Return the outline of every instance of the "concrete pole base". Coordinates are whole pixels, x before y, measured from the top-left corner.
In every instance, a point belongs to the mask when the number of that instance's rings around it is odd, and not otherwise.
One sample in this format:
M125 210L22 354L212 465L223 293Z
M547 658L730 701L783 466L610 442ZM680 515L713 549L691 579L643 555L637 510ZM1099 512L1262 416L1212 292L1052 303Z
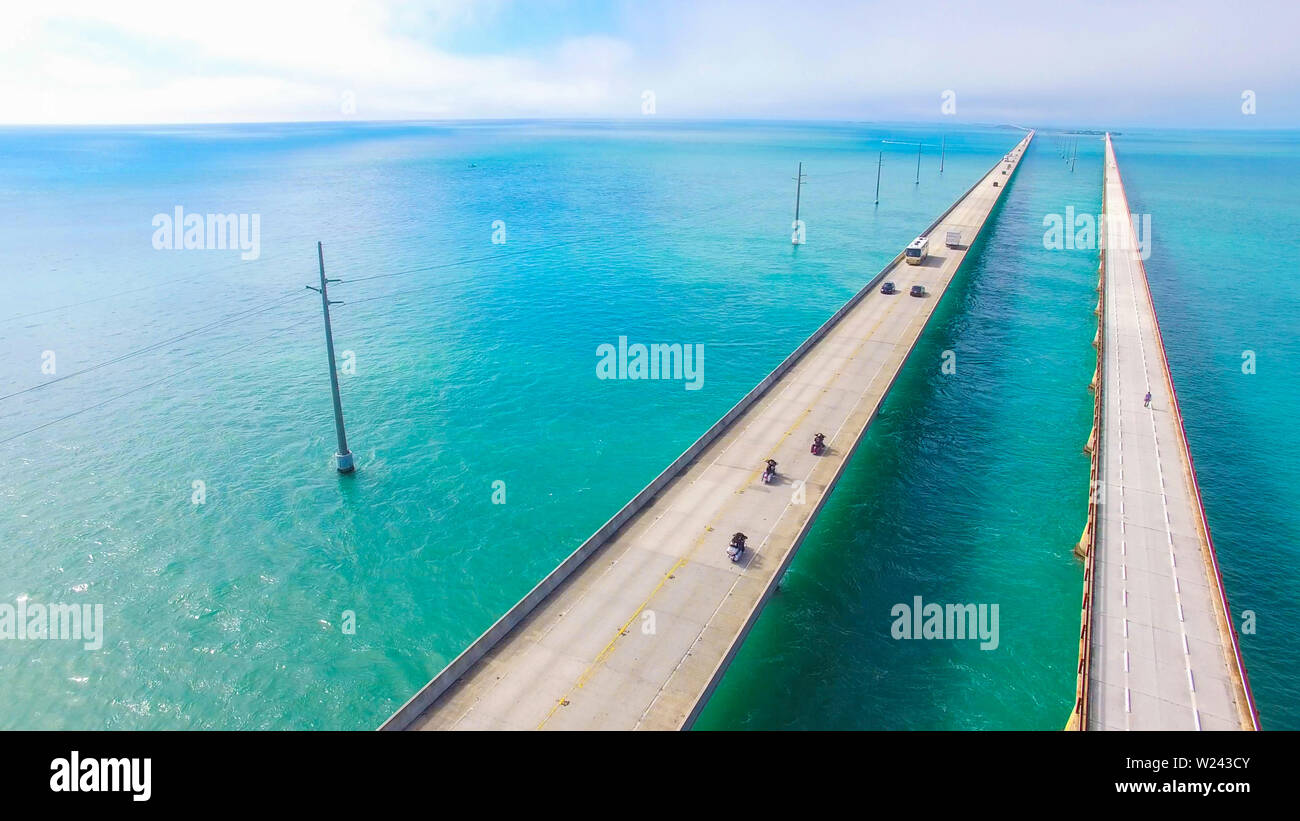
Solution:
M337 471L345 474L353 472L355 468L353 455L351 451L344 453L336 453Z

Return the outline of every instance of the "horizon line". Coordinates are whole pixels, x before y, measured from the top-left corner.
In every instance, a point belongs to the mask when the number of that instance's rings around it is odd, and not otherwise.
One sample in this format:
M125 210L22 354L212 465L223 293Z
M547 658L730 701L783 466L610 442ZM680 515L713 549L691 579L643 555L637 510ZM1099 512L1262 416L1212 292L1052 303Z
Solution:
M437 123L495 123L562 122L621 123L662 121L680 123L849 124L892 124L945 126L944 120L872 119L857 119L824 117L780 118L753 116L671 116L653 115L602 116L541 116L382 118L368 119L344 118L313 120L235 120L213 121L99 122L40 122L0 123L0 128L112 128L328 125L391 125ZM1181 130L1208 131L1279 132L1300 131L1300 124L1251 128L1220 126L1119 124L1110 126L1044 124L1031 127L1008 122L962 121L950 125L963 127L1016 129L1024 131L1037 130L1053 130L1079 132L1094 131L1100 136L1119 129L1162 131Z

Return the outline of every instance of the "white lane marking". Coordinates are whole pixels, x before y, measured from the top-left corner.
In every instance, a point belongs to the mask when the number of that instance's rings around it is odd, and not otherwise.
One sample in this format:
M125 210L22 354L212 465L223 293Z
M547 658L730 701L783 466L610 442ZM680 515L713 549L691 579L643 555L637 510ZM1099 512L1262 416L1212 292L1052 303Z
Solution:
M693 485L715 468L720 458L745 437L751 427L766 415L794 385L802 383L795 376L796 372L811 369L815 360L824 366L817 371L824 370L825 358L831 355L829 347L820 349L794 365L781 379L787 382L775 396L755 402L743 415L753 412L754 416L689 485ZM670 506L657 516L640 534L628 537L623 549L568 607L555 617L533 644L539 646L564 620L564 616L582 604L593 590L598 589L601 583L642 539L647 536L672 508ZM842 320L843 324L832 330L824 339L829 340L832 335L853 330L860 331L872 319L877 319L874 313L862 312L850 318L846 315ZM485 699L510 676L507 671L485 689L451 725L451 729L457 728L476 708ZM617 535L609 541L610 546L621 540ZM890 315L888 308L882 320ZM856 357L849 357L849 363Z
M1191 713L1197 730L1201 729L1198 706L1192 676L1181 595L1177 582L1177 566L1166 480L1164 474L1159 444L1160 439L1155 417L1155 409L1144 404L1151 426L1156 468L1158 474L1168 548L1173 579L1174 594L1179 616L1179 629L1184 645L1184 664L1188 681ZM1125 264L1122 269L1127 278L1128 291L1133 303L1139 350L1141 354L1142 370L1148 386L1153 384L1151 369L1146 351L1147 337L1143 327L1144 316L1137 301L1137 270L1129 256L1121 254ZM1121 249L1136 247L1127 233L1132 231L1131 213L1128 220L1120 220ZM1108 275L1115 271L1115 266L1107 265Z
M695 638L665 681L670 681L698 643L704 632L712 622L722 605L732 594L735 588L745 576L745 568L738 568L736 572L736 579ZM831 441L837 440L844 427L857 411L886 364L890 359L885 356L853 405L849 409L831 437ZM763 538L755 548L751 558L757 555L768 542L773 532L793 505L792 499L784 507ZM636 727L640 727L646 716L651 712L661 696L663 691L662 686L637 721ZM923 315L919 314L911 316L904 314L898 315L912 323L919 316L927 320L933 312L933 306L929 311ZM806 485L812 474L821 463L814 461L802 481ZM956 272L958 265L954 264L948 274L948 281L944 286L945 292ZM883 404L885 396L882 394L878 403ZM850 357L851 362L857 357ZM899 368L901 372L901 363Z
M1125 730L1131 730L1131 696L1129 636L1127 610L1128 604L1127 570L1126 562L1127 554L1127 490L1124 442L1123 409L1123 391L1112 391L1118 398L1119 412L1116 417L1116 439L1118 456L1120 513L1119 521L1120 531L1121 573L1123 601L1126 612L1123 625L1123 645L1124 667L1123 683L1125 694ZM1119 375L1118 346L1106 343L1104 352L1108 361L1113 355L1115 359L1113 364L1108 362L1107 374ZM1113 324L1106 326L1108 336L1115 331ZM1107 288L1106 299L1111 299L1111 293Z
M664 681L664 686L670 681L691 654L723 605L732 595L736 587L745 576L745 567L736 569L735 579L697 635L670 674ZM852 416L888 361L886 356L875 371L858 399L850 409L829 441L835 441L843 427ZM794 503L792 498L785 505L751 555L750 562L757 556ZM638 719L634 729L639 728L663 694L662 685L652 700ZM814 461L802 480L805 487L812 474L821 463Z

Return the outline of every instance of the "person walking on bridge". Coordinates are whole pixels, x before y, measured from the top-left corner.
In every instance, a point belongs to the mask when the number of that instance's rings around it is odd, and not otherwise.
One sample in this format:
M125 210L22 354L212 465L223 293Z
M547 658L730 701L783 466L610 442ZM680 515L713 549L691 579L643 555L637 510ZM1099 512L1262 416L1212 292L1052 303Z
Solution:
M1145 395L1144 402L1144 408L1149 408L1151 403L1152 395L1150 391L1148 390Z

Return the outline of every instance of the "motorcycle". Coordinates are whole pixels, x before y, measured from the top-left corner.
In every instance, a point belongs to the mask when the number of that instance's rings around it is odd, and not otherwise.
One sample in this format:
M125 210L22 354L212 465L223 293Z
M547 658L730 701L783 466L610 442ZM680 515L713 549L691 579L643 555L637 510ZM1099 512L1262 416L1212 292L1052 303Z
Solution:
M727 549L727 554L732 562L737 562L744 555L746 537L742 534L736 534Z
M771 484L775 477L776 471L776 464L773 460L768 460L767 466L762 475L762 480L764 484Z
M825 451L824 435L819 433L815 435L815 437L811 447L811 454L820 456Z

